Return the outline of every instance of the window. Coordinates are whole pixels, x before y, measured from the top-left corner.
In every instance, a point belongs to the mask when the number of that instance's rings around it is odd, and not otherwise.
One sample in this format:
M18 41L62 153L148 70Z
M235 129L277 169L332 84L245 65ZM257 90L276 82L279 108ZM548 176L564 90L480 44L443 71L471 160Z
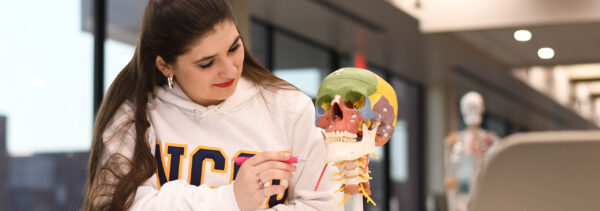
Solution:
M421 132L422 110L421 90L417 84L397 77L392 77L389 81L396 93L398 101L398 117L395 131L389 144L390 163L389 170L392 189L390 199L390 210L422 210L420 202L424 201L422 191L423 191L424 177L423 171L424 165L423 156L424 158L424 145Z
M251 21L250 34L250 50L252 55L256 58L258 62L267 68L272 68L270 67L269 52L269 36L270 32L267 26L255 21ZM247 45L249 43L244 43Z
M145 2L131 1L107 0L107 22L106 26L107 30L107 36L104 45L105 49L104 60L104 92L106 92L110 86L112 82L120 72L129 62L132 58L135 51L135 47L139 38L139 34L140 22L145 4Z
M393 87L396 94L398 105L398 115L395 129L390 140L382 147L377 147L377 153L381 158L378 160L373 160L369 167L373 169L373 174L372 189L383 191L375 191L372 197L378 203L382 203L381 207L365 206L365 210L419 210L421 198L422 183L423 153L421 149L424 145L420 139L421 103L419 95L421 94L419 87L414 83L407 81L395 76L386 78L386 72L390 72L375 66L369 66L368 69L384 79Z
M105 59L104 64L105 68L104 81L104 92L106 92L116 77L120 72L129 62L132 58L135 50L135 46L131 44L125 43L115 40L109 38L105 42Z
M44 1L12 1L10 6L0 7L0 27L8 33L0 33L0 61L2 77L0 84L0 115L5 116L7 124L7 151L13 155L27 155L44 152L87 151L90 146L92 121L92 46L93 35L82 30L81 1L48 2ZM24 10L28 13L33 15L25 15Z
M84 188L87 162L91 141L93 122L93 63L93 36L88 29L90 13L85 2L76 0L58 1L36 1L25 0L4 2L0 10L0 27L5 33L0 33L0 72L4 77L0 81L0 137L0 168L4 174L0 182L0 210L71 210L80 207Z
M407 182L408 178L408 170L409 172L408 163L408 136L407 125L406 120L398 119L397 121L395 130L390 141L390 152L392 152L390 155L390 176L392 181L397 182Z
M293 84L312 98L315 99L321 81L331 71L331 56L328 51L294 37L276 31L274 35L273 73L279 77Z
M281 69L274 71L275 75L283 79L296 86L305 93L312 98L316 98L317 96L318 89L320 85L321 80L323 77L320 70L316 68L294 68L290 69Z

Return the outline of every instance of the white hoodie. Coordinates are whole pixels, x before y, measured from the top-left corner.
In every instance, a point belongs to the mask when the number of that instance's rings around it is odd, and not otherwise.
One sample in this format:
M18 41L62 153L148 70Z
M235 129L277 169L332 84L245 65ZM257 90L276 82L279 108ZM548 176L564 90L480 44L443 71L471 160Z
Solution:
M263 90L264 99L260 94L259 87L241 77L234 94L218 105L206 107L196 104L175 84L174 88L161 87L157 89L157 97L149 101L148 109L151 126L147 132L148 141L158 165L158 171L142 185L138 187L131 210L239 210L233 191L233 175L240 168L232 160L238 156L249 156L265 151L288 151L293 156L306 157L308 161L298 164L292 181L283 181L284 185L289 184L286 194L274 195L265 199L260 208L270 208L274 210L343 210L338 204L344 195L332 193L341 185L330 181L333 173L337 172L336 168L328 167L317 191L313 191L325 162L326 150L321 130L315 126L315 113L311 99L300 91L280 90L275 92ZM133 151L135 132L134 126L124 124L133 119L132 103L126 102L117 111L104 133L105 153L102 158L103 165L111 155L116 152L131 159ZM126 136L115 136L119 130L125 131Z

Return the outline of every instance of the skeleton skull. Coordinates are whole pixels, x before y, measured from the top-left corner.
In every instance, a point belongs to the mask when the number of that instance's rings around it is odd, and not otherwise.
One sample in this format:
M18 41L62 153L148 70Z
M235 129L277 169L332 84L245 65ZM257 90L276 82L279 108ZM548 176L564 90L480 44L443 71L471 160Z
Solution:
M474 91L470 91L463 96L460 101L460 106L462 115L464 121L467 126L479 126L482 120L482 116L485 108L483 98L479 93Z
M358 68L342 68L327 76L322 82L317 95L316 107L317 113L317 125L327 131L326 138L328 153L328 162L333 162L347 160L353 160L364 156L373 153L375 147L385 144L390 138L395 128L397 112L397 100L396 95L391 85L375 74L367 70Z

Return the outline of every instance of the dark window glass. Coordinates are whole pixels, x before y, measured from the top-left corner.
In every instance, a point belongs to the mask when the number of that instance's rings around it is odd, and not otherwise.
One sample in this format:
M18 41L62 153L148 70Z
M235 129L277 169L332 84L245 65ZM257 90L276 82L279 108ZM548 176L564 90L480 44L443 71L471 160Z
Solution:
M315 98L321 81L331 71L331 57L328 51L303 41L280 32L275 32L274 37L274 51L273 56L274 60L273 73L279 77L291 83L314 99Z
M269 56L268 50L270 47L268 43L268 35L269 31L265 25L252 20L250 27L250 50L252 55L264 66L268 68L269 64Z
M145 5L145 1L129 1L107 0L107 36L104 43L105 51L104 58L105 56L104 65L105 69L104 80L105 93L115 78L119 73L129 62L132 58L135 50L135 46L139 38L139 32L141 19Z

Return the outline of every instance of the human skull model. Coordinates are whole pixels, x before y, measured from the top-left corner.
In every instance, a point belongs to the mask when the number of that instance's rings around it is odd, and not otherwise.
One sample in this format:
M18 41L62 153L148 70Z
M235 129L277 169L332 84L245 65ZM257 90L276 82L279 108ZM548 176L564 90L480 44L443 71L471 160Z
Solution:
M375 147L383 145L390 139L395 127L398 109L396 95L391 85L375 74L368 70L357 68L342 68L327 76L322 82L317 95L316 105L317 117L317 125L326 130L327 163L335 162L337 166L340 166L342 187L341 188L346 194L361 193L369 198L370 193L369 184L368 157L375 152Z
M461 111L464 121L467 126L477 126L481 124L482 120L482 115L484 111L485 107L484 105L483 98L480 94L474 91L470 91L464 95L461 99L460 104Z

